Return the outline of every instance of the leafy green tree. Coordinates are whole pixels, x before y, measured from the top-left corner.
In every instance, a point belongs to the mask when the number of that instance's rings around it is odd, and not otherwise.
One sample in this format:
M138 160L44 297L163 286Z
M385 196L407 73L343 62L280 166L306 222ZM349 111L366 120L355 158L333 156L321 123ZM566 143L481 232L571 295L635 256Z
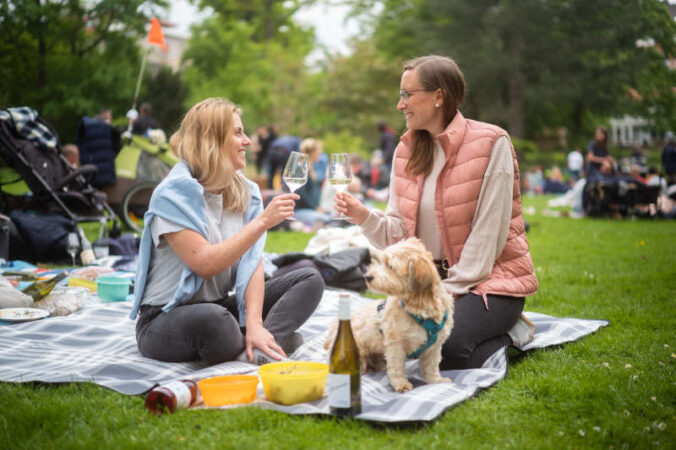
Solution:
M165 0L101 0L97 1L69 0L54 1L44 0L13 0L0 2L0 104L10 106L31 106L57 128L62 141L73 140L77 122L82 115L93 115L103 106L110 107L119 115L130 104L140 60L137 40L144 32L144 27L155 8L166 4Z
M312 93L318 89L317 78L310 74L305 64L305 59L314 46L314 36L312 30L303 28L294 22L292 16L301 4L296 1L266 0L247 1L231 0L202 0L198 5L213 8L214 14L194 29L184 57L189 64L185 71L185 80L191 90L187 103L192 104L207 97L218 96L225 97L242 106L248 125L276 122L283 133L297 133L307 128L306 122L310 114L308 107L314 102Z
M326 76L319 106L317 112L325 117L325 121L321 128L322 132L338 133L348 131L355 136L361 137L367 143L369 152L378 147L380 136L375 125L380 120L385 120L396 130L404 130L403 114L396 109L402 65L401 61L391 60L378 53L372 40L353 42L353 53L348 56L336 55L327 63Z
M144 78L140 92L140 98L139 105L143 102L148 102L152 104L153 116L167 134L167 138L175 131L177 130L181 120L186 111L184 105L188 92L187 86L183 83L180 72L174 73L170 67L166 66L160 66L153 70L147 71Z
M661 69L654 55L635 46L638 39L652 37L664 52L662 59L672 56L676 26L669 16L666 3L659 0L475 0L471 2L456 0L385 0L383 10L374 21L374 37L378 49L394 60L432 53L444 54L455 58L465 73L469 86L469 94L463 107L471 116L505 126L516 137L532 137L544 127L566 125L576 133L583 132L585 117L615 115L638 108L627 103L625 94L632 87L650 91L661 88L660 105L673 104L673 95L664 91L670 77L663 63ZM355 0L359 11L366 11L373 2L369 0ZM638 106L647 109L647 103Z

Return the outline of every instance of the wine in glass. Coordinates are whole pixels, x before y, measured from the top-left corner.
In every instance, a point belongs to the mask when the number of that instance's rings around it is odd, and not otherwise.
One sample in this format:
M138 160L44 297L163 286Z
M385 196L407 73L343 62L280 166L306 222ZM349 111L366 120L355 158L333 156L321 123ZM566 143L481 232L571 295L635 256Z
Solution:
M293 193L298 189L307 183L308 171L308 154L297 152L291 152L284 169L282 177L290 192ZM286 219L292 221L298 220L294 217L290 217Z
M67 234L67 243L66 247L67 253L71 256L72 262L73 267L76 265L75 258L80 248L80 244L79 239L76 233L72 232Z
M307 183L308 171L308 154L297 152L291 152L283 172L283 180L292 194L298 189Z
M338 192L345 192L352 179L352 175L349 163L349 157L347 153L337 153L330 156L328 171L328 181ZM348 219L342 212L335 217L342 219Z

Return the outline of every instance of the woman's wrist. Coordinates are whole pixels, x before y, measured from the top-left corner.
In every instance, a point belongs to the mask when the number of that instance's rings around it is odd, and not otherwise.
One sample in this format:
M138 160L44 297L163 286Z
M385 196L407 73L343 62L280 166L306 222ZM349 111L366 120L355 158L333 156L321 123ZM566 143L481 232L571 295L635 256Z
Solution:
M262 233L266 232L271 226L272 225L268 225L268 221L265 216L261 215L260 215L254 219L250 222L251 226L253 227L255 231L262 235Z
M370 210L368 208L364 207L358 210L358 214L356 215L359 217L355 217L356 221L356 224L361 226L368 218L370 214Z
M247 317L246 322L246 327L248 330L262 328L263 326L263 322L262 318L251 318Z

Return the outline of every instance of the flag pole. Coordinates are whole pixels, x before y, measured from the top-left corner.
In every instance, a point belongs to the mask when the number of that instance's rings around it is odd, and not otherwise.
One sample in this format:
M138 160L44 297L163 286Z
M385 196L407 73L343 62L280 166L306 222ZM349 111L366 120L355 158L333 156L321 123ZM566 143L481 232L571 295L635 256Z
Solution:
M132 123L138 116L138 112L136 110L136 106L140 89L140 87L144 72L147 58L150 50L150 45L145 50L143 55L141 67L137 81L133 101L132 109L127 114L129 121L128 129L125 133L127 137L131 137ZM159 45L166 51L166 45L164 36L162 32L161 25L158 19L154 17L151 20L151 26L150 28L147 43Z
M149 46L145 51L143 57L140 72L137 81L134 96L132 109L136 108L137 101L141 83L143 74L144 73L147 57L150 50Z
M145 68L147 57L151 48L149 47L145 49L143 56L141 67L137 81L133 100L133 104L131 110L136 110L137 101L141 83L143 75ZM130 117L127 132L131 134L132 124L132 120Z

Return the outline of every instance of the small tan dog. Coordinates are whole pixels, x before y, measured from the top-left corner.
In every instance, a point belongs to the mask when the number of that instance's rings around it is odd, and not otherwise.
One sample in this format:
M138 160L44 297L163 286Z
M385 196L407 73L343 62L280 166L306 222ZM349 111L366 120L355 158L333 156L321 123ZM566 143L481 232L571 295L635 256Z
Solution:
M369 268L366 277L368 287L389 296L385 302L366 306L353 314L351 318L351 325L360 354L361 373L371 370L380 371L385 365L390 383L396 392L405 392L413 388L406 375L405 366L407 359L418 358L422 375L427 383L439 383L452 381L440 375L441 347L450 334L453 323L453 300L443 287L431 255L417 238L409 238L373 255L375 261ZM333 341L337 326L335 322L323 347L328 349Z

